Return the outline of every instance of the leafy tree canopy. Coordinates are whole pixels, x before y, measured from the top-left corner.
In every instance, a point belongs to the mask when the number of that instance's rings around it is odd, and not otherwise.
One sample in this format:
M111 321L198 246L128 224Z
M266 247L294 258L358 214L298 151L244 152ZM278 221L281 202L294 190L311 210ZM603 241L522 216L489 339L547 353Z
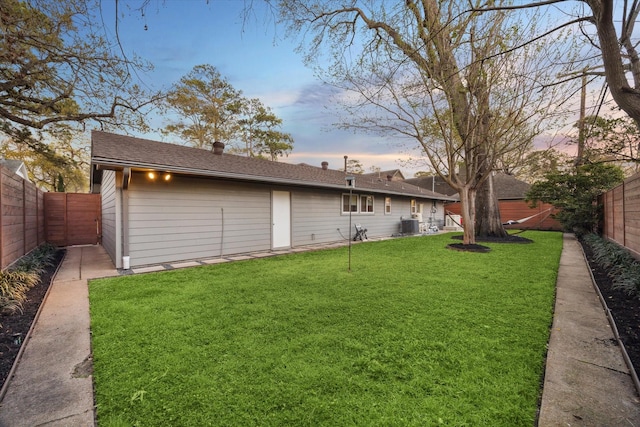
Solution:
M4 40L0 47L0 114L2 130L9 135L21 128L44 129L48 124L64 122L82 122L92 119L112 124L123 118L118 117L118 109L136 110L144 104L140 88L133 83L132 70L149 68L145 63L118 55L94 21L92 10L98 10L99 3L89 0L33 0L27 1L3 0L0 10L0 30Z
M636 124L631 118L627 116L616 118L606 118L595 116L585 117L585 145L583 158L591 162L606 162L615 164L623 168L627 176L636 173L640 170L640 133Z
M94 13L100 9L98 0L1 0L0 5L0 32L2 39L0 46L0 132L6 136L3 145L5 152L18 151L27 164L49 164L71 169L75 168L71 153L59 154L60 132L80 134L89 120L104 128L122 127L145 129L143 116L138 112L154 97L138 87L133 76L151 67L136 58L127 58L115 43L109 42L102 19ZM73 181L65 178L68 185Z
M419 146L435 172L459 193L462 207L461 211L465 224L476 224L476 192L490 179L498 161L514 151L520 153L531 145L532 138L540 132L543 123L565 95L558 86L550 84L567 60L567 53L558 51L559 43L544 42L523 44L535 34L537 15L524 16L505 11L490 14L471 12L472 5L486 2L424 0L399 2L377 1L331 1L313 2L285 0L271 2L279 11L281 19L291 34L301 38L300 48L310 65L315 65L321 77L344 92L339 105L348 113L341 116L343 127L390 136L405 141L411 139ZM486 233L505 233L496 207L487 213ZM476 243L472 226L465 228L463 243ZM464 174L451 173L461 162L465 166ZM498 200L488 194L487 198L495 206Z
M78 139L78 135L71 129L65 129L61 126L56 126L56 131L50 134L48 144L42 144L41 150L35 151L28 146L8 137L0 146L0 157L18 159L24 162L29 174L29 178L41 187L53 191L61 191L60 187L65 189L62 191L79 192L85 192L89 189L87 172L89 168L89 144L86 140Z
M253 157L265 157L274 160L289 153L293 147L293 139L291 135L278 130L283 121L258 99L248 99L242 96L242 91L235 89L229 81L211 64L197 65L171 89L161 103L162 108L167 112L173 113L171 120L163 129L163 133L176 135L198 148L212 149L213 143L217 141L231 145L231 151Z

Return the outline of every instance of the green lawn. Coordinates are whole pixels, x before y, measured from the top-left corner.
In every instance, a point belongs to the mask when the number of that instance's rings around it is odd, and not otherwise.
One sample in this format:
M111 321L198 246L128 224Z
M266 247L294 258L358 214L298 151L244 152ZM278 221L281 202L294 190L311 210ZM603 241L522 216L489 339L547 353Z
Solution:
M350 425L383 426L534 426L554 301L555 283L562 244L561 233L527 232L521 235L534 240L534 244L489 244L491 253L466 253L445 249L451 235L417 237L352 245L352 272L348 272L347 248L306 253L133 276L96 280L90 283L92 339L97 410L99 426L346 426Z

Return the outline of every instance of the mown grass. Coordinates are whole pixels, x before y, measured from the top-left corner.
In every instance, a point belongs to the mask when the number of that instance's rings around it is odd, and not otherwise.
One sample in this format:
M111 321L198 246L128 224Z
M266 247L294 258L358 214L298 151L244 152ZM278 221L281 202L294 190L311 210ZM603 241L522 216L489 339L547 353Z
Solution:
M196 426L283 425L310 426L363 425L530 426L534 425L554 300L555 284L562 242L560 233L528 232L522 235L534 240L534 244L487 244L493 251L485 254L457 252L445 248L451 235L399 239L352 246L352 272L347 271L347 248L141 275L91 281L90 290L95 389L99 426Z

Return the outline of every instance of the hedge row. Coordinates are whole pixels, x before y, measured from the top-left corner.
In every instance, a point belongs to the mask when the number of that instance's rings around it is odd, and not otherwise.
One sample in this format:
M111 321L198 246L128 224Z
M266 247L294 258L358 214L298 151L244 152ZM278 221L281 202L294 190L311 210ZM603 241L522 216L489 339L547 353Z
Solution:
M614 288L619 289L632 296L640 297L640 262L633 257L628 250L621 246L610 241L606 240L595 234L588 234L583 237L584 242L590 247L594 255L594 260L607 271L609 276L612 280Z

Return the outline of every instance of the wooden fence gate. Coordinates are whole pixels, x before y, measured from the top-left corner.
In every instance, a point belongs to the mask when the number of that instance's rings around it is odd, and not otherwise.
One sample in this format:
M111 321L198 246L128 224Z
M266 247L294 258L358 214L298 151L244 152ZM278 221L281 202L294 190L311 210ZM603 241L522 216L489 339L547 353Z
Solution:
M101 208L101 199L99 194L61 193L44 193L45 229L46 241L58 246L67 246L99 243L102 231Z

